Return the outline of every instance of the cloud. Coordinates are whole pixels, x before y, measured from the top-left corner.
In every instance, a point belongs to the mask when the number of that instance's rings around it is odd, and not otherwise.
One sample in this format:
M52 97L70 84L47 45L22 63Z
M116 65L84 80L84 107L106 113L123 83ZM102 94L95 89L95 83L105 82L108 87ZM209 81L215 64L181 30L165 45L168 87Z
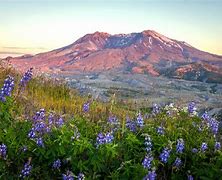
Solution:
M1 48L6 49L10 49L23 50L31 50L35 49L36 51L36 49L41 50L47 50L47 48L41 47L18 47L8 46L6 47L6 46Z
M17 55L22 54L23 54L25 53L18 52L4 51L0 51L0 54L16 54L14 55L19 54Z

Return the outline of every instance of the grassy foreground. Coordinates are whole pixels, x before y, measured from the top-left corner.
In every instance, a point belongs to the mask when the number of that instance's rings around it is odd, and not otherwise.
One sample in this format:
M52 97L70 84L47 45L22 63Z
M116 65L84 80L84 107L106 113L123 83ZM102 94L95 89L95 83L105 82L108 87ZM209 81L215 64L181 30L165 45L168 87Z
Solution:
M10 94L6 97L6 101L0 101L0 179L98 179L188 179L222 179L222 162L220 121L210 117L206 113L197 116L195 103L190 103L187 108L174 107L172 103L162 108L155 104L153 108L135 109L124 104L117 103L114 96L108 103L102 103L90 97L80 97L76 91L70 89L60 81L46 79L42 77L34 78L21 85L21 76L12 70L0 68L0 87L3 87L4 81L9 74L14 77L14 85Z

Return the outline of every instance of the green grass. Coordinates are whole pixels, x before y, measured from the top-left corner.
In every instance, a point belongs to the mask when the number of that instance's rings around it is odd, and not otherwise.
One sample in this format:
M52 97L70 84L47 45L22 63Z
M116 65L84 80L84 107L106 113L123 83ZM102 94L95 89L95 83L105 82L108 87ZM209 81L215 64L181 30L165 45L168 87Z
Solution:
M155 171L157 175L157 179L187 179L187 175L192 175L196 179L220 179L222 175L221 167L222 163L222 154L221 150L215 150L214 146L216 141L221 141L221 128L215 136L200 117L191 115L182 109L176 107L165 109L163 107L161 113L154 115L149 107L131 102L119 102L114 95L107 104L92 98L90 95L86 97L79 95L77 91L71 89L62 82L42 77L36 77L31 80L25 90L19 93L18 88L18 84L21 76L13 70L0 68L0 84L2 87L5 77L10 74L15 78L16 85L12 97L8 97L6 102L0 102L0 145L4 143L7 147L7 153L5 157L0 157L0 179L18 179L24 166L28 162L32 167L31 172L27 179L62 179L62 174L66 174L70 170L73 176L77 176L81 171L87 179L141 179L148 174L148 171ZM36 138L30 139L28 135L32 127L36 127L36 123L32 118L40 108L45 108L45 120L38 119L37 123L44 123L45 126L51 128L50 132L43 131L39 132L35 131L37 137L42 137L44 143L44 147L39 147L36 142ZM154 158L152 162L151 169L145 169L142 164L143 160L147 154L145 149L144 138L149 136L152 141L152 149L151 154ZM101 145L97 145L97 137L99 133L106 134L113 131L114 140L109 143L105 143ZM166 147L171 148L170 156L166 164L160 161L160 155ZM183 153L176 153L177 140L181 138L185 141L185 148ZM136 123L136 130L134 133L127 128L126 117L130 118L132 123ZM139 127L137 123L137 113L140 111L143 117L144 123L144 127ZM61 159L61 167L58 169L52 169L53 162L58 159ZM90 108L89 112L83 112L82 108L84 103L90 101ZM55 115L55 121L50 127L48 117L52 111ZM177 169L173 163L178 156L182 161L182 165ZM117 116L117 124L112 124L107 121L110 116ZM60 115L64 118L64 124L60 128L57 124ZM164 135L159 135L156 128L160 126L164 127ZM203 153L200 147L203 142L207 143L208 149ZM192 148L198 148L198 153L192 153ZM73 136L80 132L80 137L76 138ZM22 151L24 145L28 150ZM201 132L199 128L202 124L203 126ZM166 112L169 111L170 115Z

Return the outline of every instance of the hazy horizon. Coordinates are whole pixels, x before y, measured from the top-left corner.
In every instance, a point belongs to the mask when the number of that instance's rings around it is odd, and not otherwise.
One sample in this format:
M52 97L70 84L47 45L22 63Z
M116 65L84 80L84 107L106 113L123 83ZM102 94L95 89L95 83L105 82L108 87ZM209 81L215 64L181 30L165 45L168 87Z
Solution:
M1 29L0 34L1 41L0 44L0 57L5 57L9 55L16 56L24 54L34 54L51 50L65 46L72 43L86 34L97 31L113 34L139 32L150 29L158 32L170 38L184 41L201 50L215 54L222 55L222 47L220 44L222 38L221 34L222 30L221 17L222 19L222 1L216 0L212 1L206 0L180 0L163 1L143 0L134 1L128 0L112 0L108 2L97 0L67 1L55 0L38 1L30 0L2 0L0 3L0 16L3 17L0 22Z

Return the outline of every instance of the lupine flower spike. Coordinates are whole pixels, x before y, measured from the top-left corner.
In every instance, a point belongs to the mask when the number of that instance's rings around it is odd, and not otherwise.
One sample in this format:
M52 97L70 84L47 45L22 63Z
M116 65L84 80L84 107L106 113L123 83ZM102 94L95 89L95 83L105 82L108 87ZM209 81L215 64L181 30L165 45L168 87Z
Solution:
M5 144L1 144L0 147L0 157L4 158L5 159L7 151L7 146Z
M33 74L32 72L33 68L29 68L31 69L27 70L20 81L20 84L19 84L21 88L24 88L31 79Z
M5 79L4 84L0 91L0 101L5 102L6 100L7 95L8 96L11 96L11 93L14 88L14 78L10 76L9 76Z
M31 172L32 168L32 167L28 161L27 163L25 163L23 170L21 172L20 176L21 178L25 178L29 176Z
M168 160L170 156L171 149L167 148L164 148L163 152L160 154L160 158L161 162L166 163L167 163Z

